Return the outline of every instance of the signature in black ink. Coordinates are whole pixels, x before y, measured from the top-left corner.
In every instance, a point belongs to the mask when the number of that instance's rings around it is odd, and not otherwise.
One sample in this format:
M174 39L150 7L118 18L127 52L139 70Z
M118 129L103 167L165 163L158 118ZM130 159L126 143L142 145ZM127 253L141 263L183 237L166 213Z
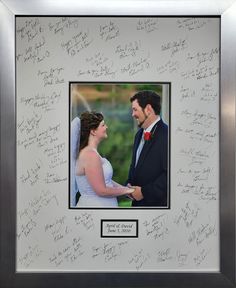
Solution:
M99 32L99 34L102 40L106 41L106 42L114 39L120 36L120 30L118 26L116 25L114 21L109 21L109 23L104 25L100 25Z

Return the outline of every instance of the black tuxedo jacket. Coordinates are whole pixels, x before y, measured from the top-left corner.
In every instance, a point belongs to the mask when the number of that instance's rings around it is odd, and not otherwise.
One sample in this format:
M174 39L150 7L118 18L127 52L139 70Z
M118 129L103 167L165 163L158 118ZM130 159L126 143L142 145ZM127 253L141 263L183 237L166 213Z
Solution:
M136 156L136 152L143 133L143 129L139 129L135 136L133 150L132 160L129 172L128 181L131 185L136 186L141 186L142 193L144 197L144 199L140 201L133 201L132 206L167 206L167 178L168 156L168 126L160 119L152 129L152 138L145 142L142 150L136 167L135 168Z

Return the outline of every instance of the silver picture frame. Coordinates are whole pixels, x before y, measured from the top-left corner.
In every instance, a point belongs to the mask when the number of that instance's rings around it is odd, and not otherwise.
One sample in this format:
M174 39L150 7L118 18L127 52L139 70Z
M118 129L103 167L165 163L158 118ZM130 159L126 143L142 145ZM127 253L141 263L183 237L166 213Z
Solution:
M221 287L235 287L236 276L235 263L235 167L236 160L235 155L236 130L235 125L236 71L236 8L234 4L220 15L221 19L221 48L220 113L219 117L220 123L220 240L220 272L212 273L113 273L16 273L16 164L16 127L15 70L15 14L0 3L0 66L1 122L1 181L0 206L0 287L52 287L52 285L59 287L173 287L206 287L210 288Z

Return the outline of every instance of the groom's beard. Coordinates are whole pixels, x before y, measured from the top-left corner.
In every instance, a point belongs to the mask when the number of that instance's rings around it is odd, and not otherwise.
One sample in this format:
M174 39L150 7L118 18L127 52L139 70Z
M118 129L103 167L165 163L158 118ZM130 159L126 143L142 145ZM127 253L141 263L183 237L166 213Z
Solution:
M148 118L148 117L144 111L143 113L145 117L145 119L141 122L138 123L138 127L141 128L142 128L143 125Z

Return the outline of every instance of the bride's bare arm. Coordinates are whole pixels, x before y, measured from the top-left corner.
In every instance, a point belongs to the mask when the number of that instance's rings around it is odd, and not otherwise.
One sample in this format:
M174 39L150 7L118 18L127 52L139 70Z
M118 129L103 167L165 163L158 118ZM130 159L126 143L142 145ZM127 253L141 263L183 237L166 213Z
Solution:
M113 187L107 187L105 183L102 166L101 159L99 155L95 152L95 151L91 150L90 151L86 151L86 155L84 155L83 159L85 175L86 175L89 182L92 187L97 195L102 196L118 196L128 194L134 192L134 189L126 187L121 186Z

